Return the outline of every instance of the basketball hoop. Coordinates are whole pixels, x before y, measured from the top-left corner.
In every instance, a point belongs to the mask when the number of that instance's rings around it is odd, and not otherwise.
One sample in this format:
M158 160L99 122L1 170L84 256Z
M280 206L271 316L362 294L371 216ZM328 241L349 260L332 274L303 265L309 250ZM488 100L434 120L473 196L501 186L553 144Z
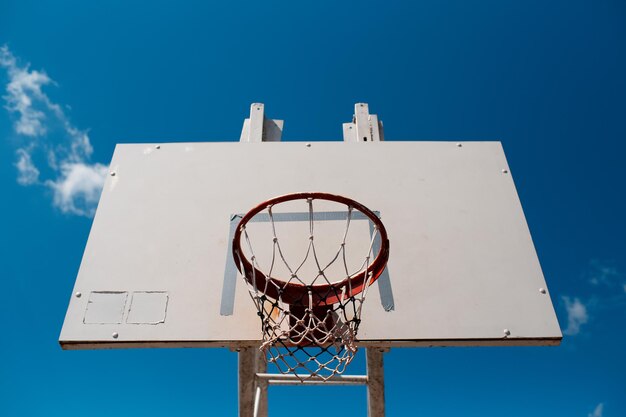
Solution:
M318 192L309 192L284 195L270 199L258 205L243 216L235 231L232 246L233 256L240 272L244 277L262 323L263 340L261 348L266 354L268 361L275 364L281 373L292 373L302 380L313 378L327 379L343 372L357 351L356 338L363 304L368 288L384 272L389 256L389 242L384 225L375 213L360 203L342 196ZM303 258L296 262L287 260L275 224L275 213L282 203L302 201L307 210L309 238ZM345 220L342 238L329 261L320 258L315 245L315 219L314 204L318 200L344 207ZM356 219L367 219L372 227L367 251L363 255L363 262L352 272L346 260L346 249L351 223ZM262 268L255 254L248 229L249 223L266 211L271 227L271 260L269 268ZM330 267L337 263L343 263L343 276L330 278ZM312 263L316 272L307 277L303 276L303 264ZM276 270L279 263L288 271L289 277L277 276ZM372 253L377 246L377 254Z

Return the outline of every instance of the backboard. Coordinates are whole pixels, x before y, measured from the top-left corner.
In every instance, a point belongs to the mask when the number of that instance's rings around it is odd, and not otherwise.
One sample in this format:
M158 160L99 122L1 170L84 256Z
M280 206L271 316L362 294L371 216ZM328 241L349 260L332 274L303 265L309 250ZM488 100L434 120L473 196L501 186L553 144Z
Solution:
M231 253L231 239L240 216L259 203L273 197L294 192L317 191L343 195L364 204L379 215L389 234L390 254L386 271L369 291L358 335L360 347L383 347L507 345L557 345L562 336L505 155L499 142L302 142L121 144L116 147L73 291L59 342L64 349L148 347L257 347L261 338L260 323L242 277L238 275ZM292 206L279 214L281 229L289 240L306 225L306 207ZM319 235L343 218L340 212L320 207L320 216L315 220ZM369 243L370 223L365 219L355 219L355 250ZM256 222L261 237L267 224ZM299 252L297 238L288 246Z

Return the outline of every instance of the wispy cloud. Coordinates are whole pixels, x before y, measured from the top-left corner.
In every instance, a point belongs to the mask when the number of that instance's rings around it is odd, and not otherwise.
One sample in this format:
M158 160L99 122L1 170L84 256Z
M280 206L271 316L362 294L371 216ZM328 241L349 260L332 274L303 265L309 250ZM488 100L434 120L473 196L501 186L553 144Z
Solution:
M592 259L589 264L589 267L585 274L585 277L589 283L595 286L604 286L610 288L619 287L626 283L624 283L623 276L615 265L608 261L597 259Z
M75 163L63 163L60 167L61 173L59 177L56 181L47 181L46 183L54 192L54 204L64 212L85 215L91 214L97 204L106 173L106 168L99 164L91 165L77 162Z
M567 335L575 335L579 333L582 325L588 322L589 318L586 306L577 298L572 299L572 298L566 296L562 297L567 312L568 320L568 324L567 328L563 332Z
M604 405L603 403L599 403L595 408L593 412L588 414L588 417L602 417L603 415L603 409Z
M56 84L44 71L31 70L29 64L21 64L6 45L0 47L0 67L5 68L8 78L4 94L5 108L14 118L14 129L23 142L15 151L16 156L17 182L24 186L43 186L52 192L54 205L64 213L85 216L92 216L108 169L104 165L90 162L93 149L87 132L76 127L72 124L60 105L52 101L42 89L47 86Z
M565 296L561 297L567 316L567 327L562 333L572 336L580 334L584 325L591 322L593 317L607 312L624 311L623 308L626 304L626 279L615 263L608 260L592 259L581 275L582 280L580 284L587 294L583 297L579 296Z
M39 171L32 161L31 152L29 149L19 148L16 152L17 157L17 161L15 165L18 171L18 176L17 180L19 184L24 185L28 185L35 184L39 182L39 177L40 173Z
M51 83L52 81L46 74L36 71L30 71L28 65L24 67L19 66L16 59L5 44L0 50L0 64L7 70L9 77L9 81L6 87L7 95L3 96L6 101L6 109L19 116L15 123L15 129L17 133L28 136L34 137L42 135L46 133L45 122L46 114L42 111L35 108L36 102L48 102L47 97L42 91L42 87Z

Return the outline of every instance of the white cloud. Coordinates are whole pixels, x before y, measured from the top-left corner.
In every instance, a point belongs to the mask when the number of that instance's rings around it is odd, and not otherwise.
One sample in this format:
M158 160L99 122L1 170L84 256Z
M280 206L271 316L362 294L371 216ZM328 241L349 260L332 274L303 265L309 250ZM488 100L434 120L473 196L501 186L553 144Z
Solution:
M89 216L93 216L107 172L107 167L101 164L65 163L61 167L61 175L54 181L50 180L46 183L54 191L54 204L64 212L78 215Z
M97 163L86 163L79 160L76 162L68 162L72 160L64 160L60 165L57 176L53 179L49 179L45 181L45 185L48 186L53 193L53 204L64 213L89 217L93 217L106 178L107 170L107 166Z
M581 327L583 324L587 323L589 319L586 306L577 298L572 298L566 296L562 297L564 302L568 317L568 327L564 330L564 334L569 335L575 335L580 333Z
M599 403L596 407L593 412L588 414L588 417L602 417L603 415L603 403Z
M623 311L626 304L626 284L623 273L613 260L590 259L587 267L581 274L584 286L588 293L583 297L565 296L561 297L567 314L567 327L562 333L572 336L579 334L582 326L591 322L592 318L599 317L604 314L613 314L617 311Z
M33 163L30 152L28 149L19 148L16 152L18 159L15 165L18 171L18 175L17 182L21 185L29 185L38 183L40 173L36 166Z
M16 150L17 160L15 164L18 171L17 182L21 185L44 185L52 191L54 205L64 213L86 216L93 216L105 178L107 169L103 165L90 162L93 149L87 132L79 129L72 124L64 112L62 106L52 101L43 90L44 86L56 84L45 72L30 70L29 64L21 65L6 45L0 47L0 66L6 70L8 77L4 99L6 103L5 107L15 118L13 130L27 142ZM38 166L34 163L33 152L42 152L45 157L34 159L47 161L47 166ZM43 171L47 173L43 181L39 181Z
M19 117L15 122L14 126L17 133L28 136L38 136L46 133L45 122L46 116L44 112L36 108L37 102L42 102L45 95L40 88L51 83L51 79L44 73L36 71L30 71L28 65L21 67L17 64L17 61L6 45L0 47L0 65L6 69L9 77L9 81L6 87L7 94L3 96L6 102L5 108L12 113L17 113Z
M589 265L589 269L587 272L588 281L593 285L602 285L610 287L616 284L622 278L622 274L618 270L611 262L598 260L599 259L592 259Z

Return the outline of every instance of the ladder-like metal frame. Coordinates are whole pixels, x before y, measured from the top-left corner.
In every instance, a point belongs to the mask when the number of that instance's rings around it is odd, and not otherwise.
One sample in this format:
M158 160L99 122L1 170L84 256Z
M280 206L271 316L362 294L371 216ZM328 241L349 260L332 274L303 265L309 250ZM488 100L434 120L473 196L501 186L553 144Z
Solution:
M366 375L337 375L326 381L319 379L302 381L294 375L276 374L267 374L267 362L258 348L246 348L238 349L238 363L239 417L268 417L268 389L270 385L367 385L368 417L385 417L384 370L383 354L390 349L370 347L366 349ZM367 103L356 103L352 121L343 124L343 139L347 142L375 142L384 140L383 124L376 115L370 114ZM275 142L281 140L284 120L266 119L264 112L264 105L260 103L252 103L250 110L250 117L244 120L240 142Z
M268 388L272 385L287 385L296 386L319 385L363 385L367 386L368 417L385 417L384 366L383 355L389 349L371 348L366 348L366 375L337 375L326 381L319 379L300 381L295 375L267 373L266 362L258 348L243 348L238 351L239 367L238 371L239 379L239 417L268 417Z

